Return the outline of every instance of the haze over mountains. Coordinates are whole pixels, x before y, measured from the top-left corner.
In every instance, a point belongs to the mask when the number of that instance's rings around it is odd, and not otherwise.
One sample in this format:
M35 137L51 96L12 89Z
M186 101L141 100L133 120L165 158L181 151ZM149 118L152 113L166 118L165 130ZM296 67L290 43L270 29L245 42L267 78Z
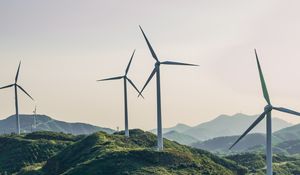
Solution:
M217 152L227 151L229 144L232 144L238 136L244 132L251 123L258 117L239 113L232 116L226 115L221 115L211 121L200 124L193 127L183 124L178 124L173 127L163 129L164 138L186 145L192 145L192 146L210 151ZM110 134L115 131L111 129L82 123L69 123L52 119L51 117L44 115L37 115L37 127L35 131L41 131L39 130L69 133L76 135L82 135L80 134L88 135L98 131L103 131ZM275 132L274 136L274 141L277 143L294 139L300 139L300 126L296 125L288 128L291 124L283 120L277 118L273 118L273 131ZM235 151L244 151L249 149L253 146L264 144L265 132L265 126L263 121L254 130L252 133L256 133L248 136L237 146ZM14 115L0 121L0 134L15 132L15 117ZM35 130L32 128L33 120L33 115L20 115L21 125L21 129L23 133L28 133ZM156 129L150 131L156 135ZM281 129L283 129L281 132L276 132ZM229 127L234 126L236 127Z
M174 139L175 138L183 138L187 136L190 137L187 139L191 140L192 139L196 141L203 141L211 139L218 137L231 136L239 135L243 133L247 128L249 126L254 122L258 115L249 115L238 113L232 116L226 115L221 115L214 119L208 122L202 123L193 127L183 124L177 124L176 126L169 128L164 128L163 130L165 138L176 141L182 144L187 144L186 140ZM292 126L292 124L278 118L273 118L273 130L274 132L287 127ZM261 123L256 126L251 133L265 133L265 118ZM150 132L156 133L155 128Z
M70 133L74 135L79 135L83 134L87 135L98 131L103 131L110 134L114 132L114 130L108 128L104 128L88 124L82 123L70 123L62 121L56 120L48 116L44 115L37 115L36 118L37 124L37 128L35 129L31 126L33 126L34 116L32 115L20 115L20 119L21 131L24 133L28 133L33 131L41 131L39 130L57 132ZM13 115L5 119L1 120L0 121L0 134L16 132L16 120L15 115Z
M232 136L228 136L218 137L201 142L201 141L195 143L189 144L192 146L201 149L216 153L228 154L244 152L263 152L265 148L266 138L265 134L261 133L253 133L255 134L250 134L246 136L241 140L239 144L238 144L230 151L228 148L238 139L240 135ZM300 124L285 128L278 131L274 132L272 137L274 150L273 151L277 153L292 154L300 154Z

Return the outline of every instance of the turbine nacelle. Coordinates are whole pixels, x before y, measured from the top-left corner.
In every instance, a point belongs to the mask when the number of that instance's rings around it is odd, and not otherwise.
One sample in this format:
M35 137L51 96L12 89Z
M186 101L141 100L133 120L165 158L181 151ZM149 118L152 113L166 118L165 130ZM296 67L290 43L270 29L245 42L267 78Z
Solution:
M155 67L159 67L161 64L161 62L157 61L154 65Z
M273 106L271 105L267 105L264 107L264 111L268 111L269 112L273 110Z

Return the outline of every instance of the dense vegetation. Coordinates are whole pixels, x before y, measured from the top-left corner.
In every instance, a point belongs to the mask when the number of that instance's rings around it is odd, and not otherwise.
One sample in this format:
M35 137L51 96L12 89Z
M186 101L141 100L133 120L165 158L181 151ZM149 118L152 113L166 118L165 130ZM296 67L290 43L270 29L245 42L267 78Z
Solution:
M132 130L130 139L125 138L122 133L118 133L111 135L101 132L95 133L80 141L70 146L55 156L48 160L42 170L43 173L48 174L63 174L96 174L225 174L244 174L247 170L241 166L237 166L235 162L220 158L202 150L194 149L166 140L165 141L165 150L162 152L156 151L156 138L153 134L139 130Z
M23 168L34 165L40 166L51 157L58 153L60 151L68 146L73 143L73 140L78 140L78 138L74 136L60 133L42 132L32 133L34 134L22 135L18 136L16 135L6 135L0 136L0 173L3 174L8 173L6 174L11 174L19 171ZM47 139L52 138L54 139Z
M264 154L260 154L256 153L257 154L251 153L242 153L244 154L231 155L226 157L226 158L234 161L239 163L239 164L248 168L250 174L260 175L264 175L265 173L265 166L266 168L265 162L265 158ZM275 154L273 157L273 165L274 173L277 175L299 175L300 173L300 157L291 157L280 154L281 155Z
M90 175L109 174L129 174L138 175L147 174L166 175L176 174L188 175L192 174L215 175L240 175L249 174L261 175L265 174L265 159L264 154L258 153L246 153L226 156L222 158L203 150L193 148L186 146L167 140L164 141L165 150L161 152L156 150L156 136L151 133L138 130L131 130L131 138L125 138L123 132L116 133L111 135L103 132L99 132L86 136L76 136L69 134L49 132L36 132L20 136L14 135L6 135L0 136L0 175L7 174L30 175L79 175L86 174ZM280 155L274 154L274 171L278 174L300 174L300 157ZM291 145L299 145L296 141ZM283 147L287 146L289 143L281 145Z
M10 135L2 136L6 144L0 145L3 148L10 148L0 151L1 163L1 173L7 172L9 174L13 173L18 174L36 175L70 174L77 175L88 174L90 175L97 174L216 174L214 175L222 174L226 175L237 174L245 174L247 169L230 160L218 157L208 152L181 145L175 142L165 140L165 150L161 152L156 151L156 136L148 132L144 132L140 130L131 130L131 138L126 138L122 132L111 135L103 132L98 132L85 137L74 136L67 134L47 132L38 132L22 136Z

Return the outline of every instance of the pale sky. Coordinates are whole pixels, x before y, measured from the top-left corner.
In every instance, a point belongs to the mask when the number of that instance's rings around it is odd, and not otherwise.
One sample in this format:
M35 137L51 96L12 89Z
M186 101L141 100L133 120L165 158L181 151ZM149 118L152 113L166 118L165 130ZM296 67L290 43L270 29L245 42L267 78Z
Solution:
M261 113L265 105L261 90L253 49L257 48L263 70L273 105L289 107L300 111L300 54L299 50L300 44L300 2L296 0L275 0L271 1L259 0L244 1L238 0L203 0L185 1L171 0L159 1L125 0L89 1L67 0L45 1L35 0L19 1L0 1L0 86L13 83L19 59L23 61L18 82L36 99L39 113L48 115L56 119L73 122L83 122L115 129L118 125L124 129L123 88L123 81L95 82L99 79L123 74L133 50L137 49L129 75L139 88L143 86L153 68L154 61L139 30L138 25L142 26L161 61L170 60L199 64L199 67L161 66L161 73L163 126L167 127L180 123L195 125L212 119L221 114L232 115L236 113L256 114ZM137 93L129 86L129 128L151 129L156 127L156 99L155 78L144 92L145 99L137 99ZM13 89L0 91L0 120L15 113L14 106ZM35 104L20 91L20 113L32 113ZM294 123L300 123L300 118L274 112L272 116L281 118Z

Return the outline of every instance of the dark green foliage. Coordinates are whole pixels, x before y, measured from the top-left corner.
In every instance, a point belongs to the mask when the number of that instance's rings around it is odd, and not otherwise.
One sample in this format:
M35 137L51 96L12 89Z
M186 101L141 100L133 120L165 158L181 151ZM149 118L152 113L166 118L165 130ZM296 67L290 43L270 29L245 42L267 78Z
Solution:
M265 157L263 153L247 153L229 156L221 158L206 151L182 145L165 139L164 142L165 149L162 151L156 151L156 136L149 132L145 132L139 129L130 131L131 137L126 139L123 132L119 132L112 135L102 132L98 132L88 136L75 136L61 133L45 132L37 132L21 136L13 135L8 135L0 137L0 175L4 174L35 175L107 175L121 174L144 175L198 175L243 175L250 174L261 175L265 174ZM274 154L273 159L274 172L281 175L296 174L300 174L300 157L292 157L278 154Z
M265 165L265 161L264 157L260 154L244 153L245 154L231 155L226 157L226 158L234 161L237 162L243 166L248 167L252 173L254 171L257 169L260 169L264 167Z
M0 136L0 174L6 172L10 174L14 172L18 172L22 168L36 163L40 163L45 161L72 143L72 142L68 141L54 140L48 140L44 138L40 139L36 138L34 140L26 138L27 136L8 135L4 136Z
M262 175L265 174L265 154L245 153L244 154L232 155L225 157L228 159L235 161L249 169L250 173ZM274 154L273 157L273 166L274 172L278 175L296 175L300 174L300 167L299 169L300 161L300 157L291 157L283 155Z
M85 137L86 136L81 135L77 136L75 136L71 134L67 134L60 132L61 133L46 131L39 131L31 133L30 133L24 136L25 139L29 139L36 140L40 139L53 140L68 141L72 141L74 142L79 140Z
M156 136L148 132L144 132L140 130L131 130L129 138L124 137L123 132L116 133L112 136L102 132L95 133L76 143L70 146L55 156L49 159L42 170L46 174L61 174L61 173L74 175L87 174L91 175L106 174L217 174L245 174L246 169L236 164L235 162L217 157L208 152L195 149L166 140L165 141L165 150L161 152L155 150L156 142Z

